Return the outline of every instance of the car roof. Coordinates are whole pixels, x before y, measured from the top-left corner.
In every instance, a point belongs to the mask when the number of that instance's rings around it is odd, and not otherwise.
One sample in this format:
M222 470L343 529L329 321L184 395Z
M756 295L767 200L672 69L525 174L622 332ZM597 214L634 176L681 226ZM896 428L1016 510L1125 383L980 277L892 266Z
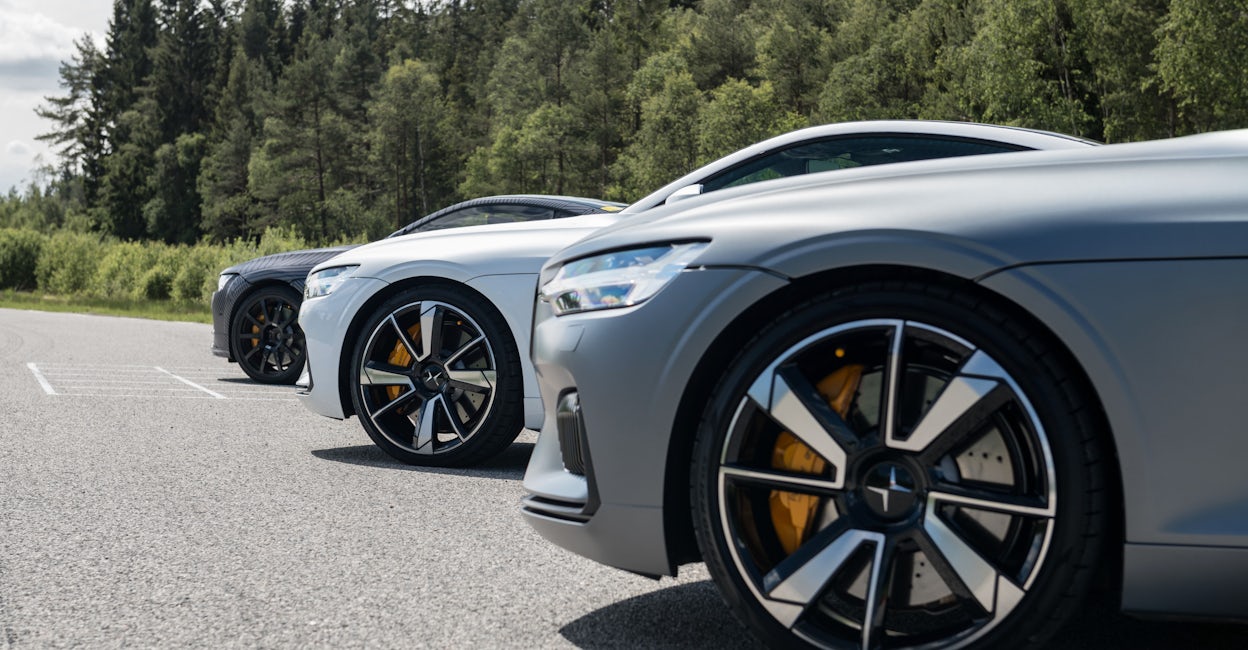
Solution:
M722 190L649 211L598 231L555 255L553 264L606 250L665 241L689 241L713 237L718 247L697 261L704 264L760 265L759 257L771 251L807 246L812 238L836 237L855 242L863 255L883 250L882 257L894 260L906 250L893 243L872 247L892 236L929 237L942 242L974 241L972 258L987 265L1101 259L1110 253L1118 259L1243 256L1243 206L1248 197L1238 181L1248 163L1247 129L1147 142L1109 145L1081 151L1031 152L920 161L790 177Z
M516 204L567 211L575 215L617 212L625 208L628 204L583 197L555 195L519 194L510 194L481 197L457 203L420 218L387 236L393 237L414 232L423 225L439 218L448 213L470 207L506 204Z
M865 136L926 136L978 140L1002 144L1022 149L1043 150L1084 148L1101 144L1088 139L1052 132L1026 128L965 122L926 120L873 120L827 124L800 129L759 142L707 164L681 177L628 206L621 212L628 214L640 212L664 203L673 192L684 187L705 182L709 178L726 169L802 142L840 137Z

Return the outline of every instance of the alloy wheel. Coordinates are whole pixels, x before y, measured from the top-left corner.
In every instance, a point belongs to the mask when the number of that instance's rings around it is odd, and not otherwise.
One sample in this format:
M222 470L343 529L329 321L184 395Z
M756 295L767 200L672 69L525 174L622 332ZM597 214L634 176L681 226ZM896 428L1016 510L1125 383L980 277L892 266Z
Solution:
M784 349L744 386L725 431L712 479L718 505L718 533L735 576L766 615L796 637L818 646L874 648L966 645L984 636L1018 607L1047 562L1057 509L1055 465L1043 425L1018 383L990 354L943 328L910 319L862 319L827 327Z
M296 293L276 288L263 289L248 297L234 317L234 355L240 366L252 379L265 383L293 383L302 369L306 356L303 333L298 324L299 302Z
M428 457L451 452L470 442L487 422L495 402L499 372L494 349L482 326L462 309L442 301L426 300L407 304L389 313L376 324L358 361L358 400L372 427L400 452L402 460L411 461L412 457Z

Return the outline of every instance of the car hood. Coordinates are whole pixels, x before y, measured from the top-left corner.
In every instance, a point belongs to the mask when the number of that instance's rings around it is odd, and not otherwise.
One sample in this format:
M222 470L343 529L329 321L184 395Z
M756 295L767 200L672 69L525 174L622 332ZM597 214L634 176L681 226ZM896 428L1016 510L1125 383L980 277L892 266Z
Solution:
M300 268L308 269L341 253L358 247L358 245L344 245L340 246L284 252L268 255L252 259L230 267L221 272L225 274L239 274L246 278L258 273L265 273L275 271L296 270Z
M955 271L969 278L1017 264L1087 260L1241 256L1248 254L1248 232L1244 232L1245 177L1248 173L1248 129L1144 143L1116 145L1069 151L1027 152L899 164L815 174L725 190L654 209L597 232L552 257L550 265L608 250L675 241L712 240L694 266L755 266L792 276L815 271L810 250L837 248L836 258L827 264L926 264L926 249L954 250L962 259Z
M596 214L550 220L477 226L418 233L389 238L358 247L317 266L313 271L335 266L358 265L359 269L352 274L356 277L370 277L390 282L421 275L433 275L464 281L478 276L523 273L537 273L543 262L559 249L599 229L617 222L621 218L615 214Z

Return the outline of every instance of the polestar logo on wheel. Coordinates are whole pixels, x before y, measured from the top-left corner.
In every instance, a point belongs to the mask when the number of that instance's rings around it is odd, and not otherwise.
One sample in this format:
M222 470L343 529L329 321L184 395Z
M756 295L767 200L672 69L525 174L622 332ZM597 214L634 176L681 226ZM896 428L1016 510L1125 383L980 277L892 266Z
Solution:
M431 390L436 390L441 388L447 381L445 372L441 368L434 366L429 366L424 369L421 375L424 385Z
M889 505L896 505L898 512L906 512L914 502L914 489L913 480L908 471L892 464L882 464L874 469L868 477L866 489L880 497L880 506L877 510L881 515L890 516L894 514L894 509Z

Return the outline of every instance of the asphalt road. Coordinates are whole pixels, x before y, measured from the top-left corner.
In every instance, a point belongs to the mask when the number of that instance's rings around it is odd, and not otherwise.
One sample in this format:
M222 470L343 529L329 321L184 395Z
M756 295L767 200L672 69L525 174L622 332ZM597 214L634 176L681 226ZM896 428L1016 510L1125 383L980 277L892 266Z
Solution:
M535 436L527 432L503 455L483 467L459 470L415 469L393 462L373 446L355 420L337 422L310 414L293 397L292 388L254 385L236 367L211 355L208 325L0 309L0 647L414 647L751 648L749 633L730 616L702 566L685 567L678 579L649 580L595 564L546 543L526 526L518 513L521 479ZM1137 621L1101 602L1055 640L1054 648L1248 648L1248 626Z

